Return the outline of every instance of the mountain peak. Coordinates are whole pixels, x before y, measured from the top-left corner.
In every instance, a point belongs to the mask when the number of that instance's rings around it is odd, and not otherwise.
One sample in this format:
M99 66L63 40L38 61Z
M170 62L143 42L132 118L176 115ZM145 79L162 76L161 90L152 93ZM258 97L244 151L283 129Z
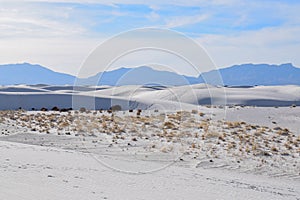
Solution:
M284 68L290 67L291 68L295 68L292 63L284 63L279 66L281 67L286 67Z
M33 65L33 64L28 63L24 63L12 64L0 65L0 85L5 85L26 84L30 85L37 84L62 85L68 84L72 85L74 83L75 77L67 74L55 72L47 68L37 64Z
M281 65L267 64L249 64L237 65L228 68L220 69L220 73L225 85L238 86L243 86L266 85L300 85L300 69L295 67L290 63L286 63Z

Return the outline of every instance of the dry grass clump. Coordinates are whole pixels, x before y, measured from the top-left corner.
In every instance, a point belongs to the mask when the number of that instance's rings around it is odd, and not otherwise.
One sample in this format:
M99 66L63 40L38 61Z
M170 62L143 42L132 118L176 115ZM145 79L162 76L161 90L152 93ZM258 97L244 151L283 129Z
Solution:
M66 121L62 121L64 122L60 122L58 125L58 127L65 128L71 125L70 124L70 123Z
M171 145L167 146L163 146L160 150L161 152L166 153L171 152L173 150L173 146L169 146Z
M203 129L205 131L203 132L207 132L209 128L209 123L205 122L207 121L202 121L198 126L199 129Z
M291 150L294 148L292 147L290 142L287 142L283 145L287 148L285 149Z
M265 134L266 129L265 128L262 128L255 130L254 136L258 136L257 137L264 135L262 134Z
M177 126L173 123L169 121L163 123L165 124L163 125L165 129L171 129L176 130L177 128Z
M232 141L233 142L229 142L227 145L227 150L233 149L236 148L236 143Z
M208 139L213 138L220 138L218 137L222 136L219 132L213 131L208 131L204 133L204 137Z
M283 136L288 136L290 134L289 130L285 128L286 129L281 129L277 131L277 134Z
M224 142L226 141L226 136L224 136L225 133L221 134L220 134L218 138L220 140Z
M184 122L180 123L180 130L183 130L192 128L197 127L192 123L187 122Z
M196 110L192 110L191 113L193 114L197 114L199 112Z
M177 111L176 114L181 116L183 118L187 118L191 117L191 113L187 111Z
M144 125L150 125L152 121L152 119L148 117L139 117L138 120L139 121L144 123Z
M179 136L180 135L176 132L164 132L164 136L167 138L172 139Z
M242 122L225 122L225 126L226 124L228 128L231 129L236 128L240 128L242 124L240 123Z
M251 151L249 146L247 144L245 150L246 153L250 153Z
M298 135L297 139L296 137L296 142L298 142L299 144L300 140L300 135Z
M178 113L174 114L169 114L167 115L168 119L171 119L179 121L181 120L181 114L176 114Z
M254 142L250 143L250 144L252 147L252 151L255 151L259 149L260 147L260 145L258 143Z

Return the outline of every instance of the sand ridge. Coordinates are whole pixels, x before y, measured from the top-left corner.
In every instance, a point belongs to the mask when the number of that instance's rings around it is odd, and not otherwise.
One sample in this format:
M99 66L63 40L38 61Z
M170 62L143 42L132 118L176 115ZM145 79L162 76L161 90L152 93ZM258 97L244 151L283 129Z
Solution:
M55 106L62 108L69 108L80 109L74 103L74 99L82 99L86 101L92 101L96 103L84 107L91 109L107 109L116 104L121 105L123 110L134 109L145 109L186 110L195 108L199 105L238 105L266 107L285 106L300 105L300 86L259 86L246 88L234 87L222 87L203 84L197 84L195 85L167 87L149 86L138 86L134 85L114 87L108 86L31 86L21 85L0 87L0 98L4 100L0 102L0 110L14 110L20 107L26 110L31 110L32 108L39 109L43 107L50 109Z

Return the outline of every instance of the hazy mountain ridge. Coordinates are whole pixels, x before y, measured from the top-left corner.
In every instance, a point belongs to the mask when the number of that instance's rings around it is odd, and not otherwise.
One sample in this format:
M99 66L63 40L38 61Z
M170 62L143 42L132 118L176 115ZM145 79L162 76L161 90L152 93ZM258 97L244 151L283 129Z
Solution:
M234 86L247 85L251 86L258 85L300 85L300 68L295 67L290 63L278 65L258 64L247 64L237 65L219 70L220 74L223 79L224 85ZM203 76L208 76L213 72L203 73Z
M74 83L75 77L71 75L57 72L55 72L47 68L40 65L33 65L28 63L24 63L22 64L14 64L0 65L0 85L4 85L25 84L29 85L36 84L61 85L69 84L71 85Z
M87 78L78 79L74 76L68 74L55 72L40 65L34 65L27 63L21 64L14 64L0 65L0 85L4 85L25 84L29 85L36 84L61 85L73 85L76 80L76 85L104 85L118 86L123 85L182 85L202 83L216 84L220 85L220 82L214 82L217 78L221 76L223 81L223 85L234 86L274 85L300 85L300 68L296 68L290 63L278 65L260 64L248 64L236 65L229 67L202 73L198 77L184 76L173 72L156 70L146 66L142 66L137 68L120 68L112 71L102 72Z
M192 80L194 83L198 83L198 78L194 77L180 75L176 73L167 71L162 71L156 70L146 66L142 66L137 68L121 68L116 70L105 72L101 72L94 76L84 79L80 79L76 82L80 85L96 85L99 80L100 85L109 85L113 86L130 85L174 85L176 86L181 85L185 85L190 84Z

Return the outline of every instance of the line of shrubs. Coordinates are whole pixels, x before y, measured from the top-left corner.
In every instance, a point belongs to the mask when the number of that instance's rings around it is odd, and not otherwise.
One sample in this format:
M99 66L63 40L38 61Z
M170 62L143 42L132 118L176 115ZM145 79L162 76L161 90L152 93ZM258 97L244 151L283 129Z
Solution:
M39 110L41 111L45 111L44 112L48 111L52 111L67 112L73 110L73 108L60 108L56 106L55 106L51 109L50 109L43 107ZM123 108L119 105L114 105L112 106L107 110L101 109L100 108L100 112L107 111L109 113L111 113L117 111L121 111L122 109ZM78 110L81 112L86 112L87 110L87 109L83 107ZM143 110L139 109L137 111L137 115L140 115L142 111ZM34 108L30 109L33 111L38 111L38 109ZM135 110L131 109L127 111L132 112ZM19 107L19 110L22 110L22 107Z

